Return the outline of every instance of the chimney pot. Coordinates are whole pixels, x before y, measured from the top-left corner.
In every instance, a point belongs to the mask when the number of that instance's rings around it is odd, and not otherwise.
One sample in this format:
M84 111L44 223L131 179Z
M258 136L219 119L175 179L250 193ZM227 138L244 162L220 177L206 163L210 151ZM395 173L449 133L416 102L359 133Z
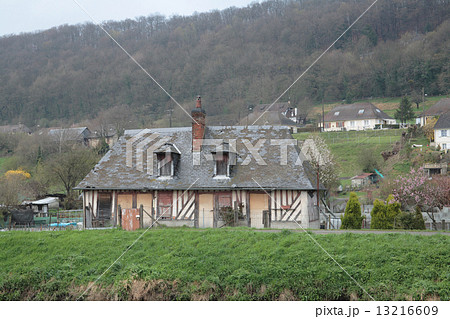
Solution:
M201 96L200 95L197 97L196 108L201 108Z

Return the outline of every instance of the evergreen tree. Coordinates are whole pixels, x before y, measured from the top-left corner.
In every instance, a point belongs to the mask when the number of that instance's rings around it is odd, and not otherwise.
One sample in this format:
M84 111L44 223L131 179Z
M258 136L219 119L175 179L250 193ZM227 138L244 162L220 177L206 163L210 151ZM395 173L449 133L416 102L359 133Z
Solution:
M407 122L409 120L413 119L415 115L413 109L412 109L410 100L406 97L406 96L402 98L399 108L396 110L395 117L398 120L403 124Z
M356 193L352 192L346 206L344 214L341 218L342 223L341 225L341 229L361 229L363 217L361 215L361 209L359 201Z

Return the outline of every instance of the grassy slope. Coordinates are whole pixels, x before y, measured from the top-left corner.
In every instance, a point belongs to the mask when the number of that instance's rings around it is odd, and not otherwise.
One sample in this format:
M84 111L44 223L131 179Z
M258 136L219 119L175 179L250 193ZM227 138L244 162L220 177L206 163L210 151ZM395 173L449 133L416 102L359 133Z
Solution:
M3 163L8 159L6 157L0 157L0 172L2 167Z
M381 163L383 160L381 156L382 151L392 149L392 144L401 139L401 130L372 130L368 131L331 132L321 133L320 136L324 138L335 157L336 161L339 166L340 177L350 178L363 172L360 159L362 152L371 152L374 157ZM295 138L302 140L306 139L311 133L302 133L298 134L293 134Z
M333 300L364 299L368 298L355 283L314 244L307 234L290 232L268 233L243 230L227 230L160 229L148 231L137 243L98 283L104 290L101 298L136 299L230 299L253 300L294 299L305 300ZM88 283L94 281L142 232L127 232L116 230L99 231L77 231L32 233L22 232L0 233L0 300L43 299L76 299ZM448 261L450 257L448 236L419 236L400 234L343 234L339 235L312 235L376 300L404 299L435 299L448 300L450 296L448 283L449 273ZM138 290L138 282L144 283Z

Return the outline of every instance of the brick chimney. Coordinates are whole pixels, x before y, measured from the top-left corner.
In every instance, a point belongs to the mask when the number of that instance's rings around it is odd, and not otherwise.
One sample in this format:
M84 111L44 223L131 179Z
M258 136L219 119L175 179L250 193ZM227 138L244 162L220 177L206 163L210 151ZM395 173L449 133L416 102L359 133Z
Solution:
M192 109L191 115L193 119L192 124L192 148L193 152L201 152L202 142L205 132L205 121L206 115L205 111L201 108L201 96L197 96L196 107L193 111Z

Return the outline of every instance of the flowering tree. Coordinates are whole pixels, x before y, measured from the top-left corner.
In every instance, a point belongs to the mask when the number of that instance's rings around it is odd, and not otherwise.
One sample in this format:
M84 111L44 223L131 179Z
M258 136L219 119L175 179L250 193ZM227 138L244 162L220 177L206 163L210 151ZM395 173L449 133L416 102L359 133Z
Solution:
M416 207L426 211L428 215L433 221L433 226L434 228L436 223L432 209L436 207L440 209L444 206L450 205L450 177L443 176L441 177L437 176L430 180L422 168L416 169L418 170L412 169L408 175L402 175L394 180L393 193L395 200L400 202L402 206L406 209L412 210Z
M17 170L13 170L7 171L4 175L0 177L0 204L4 205L5 207L9 207L19 205L26 195L27 191L27 180L31 177L29 173L23 170L19 169Z

